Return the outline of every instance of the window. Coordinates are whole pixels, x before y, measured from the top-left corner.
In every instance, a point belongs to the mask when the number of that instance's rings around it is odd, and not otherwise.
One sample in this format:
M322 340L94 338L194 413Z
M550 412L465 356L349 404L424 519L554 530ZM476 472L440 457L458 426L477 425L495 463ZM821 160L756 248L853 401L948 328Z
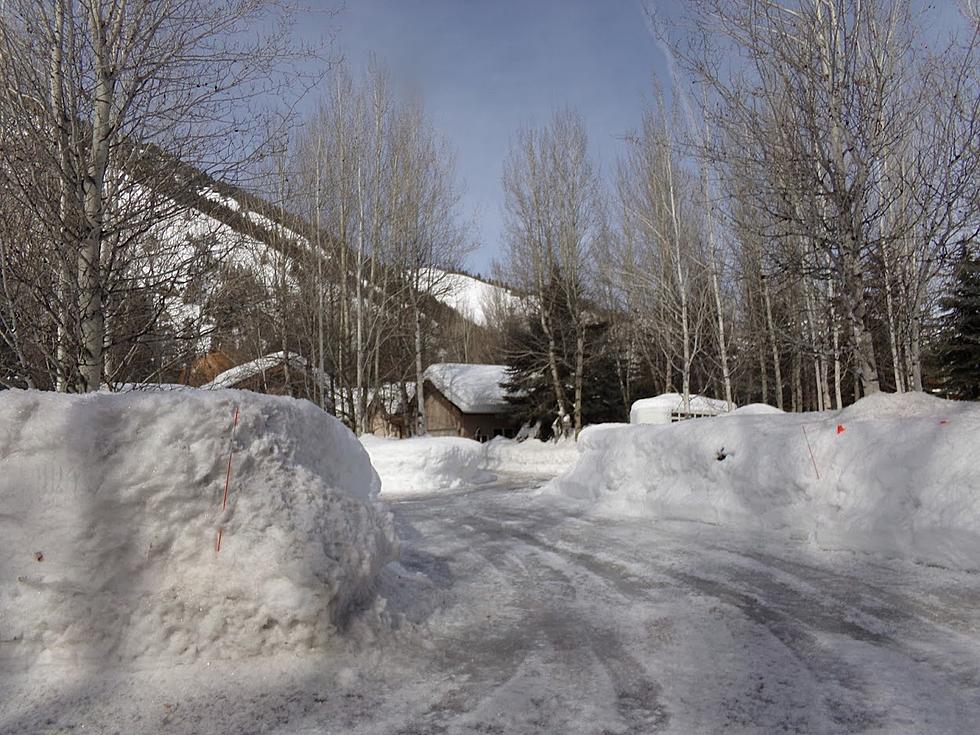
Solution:
M670 422L674 423L690 419L715 416L717 414L713 412L699 411L691 411L687 412L679 411L672 411L670 415Z

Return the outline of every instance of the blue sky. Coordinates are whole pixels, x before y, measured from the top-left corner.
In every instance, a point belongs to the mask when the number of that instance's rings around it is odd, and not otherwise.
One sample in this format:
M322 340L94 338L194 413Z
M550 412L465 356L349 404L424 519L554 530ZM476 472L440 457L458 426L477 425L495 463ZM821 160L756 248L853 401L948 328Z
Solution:
M334 53L341 53L355 71L364 68L371 51L388 67L396 84L405 91L420 94L437 129L447 137L458 153L458 173L464 184L463 214L474 222L470 232L478 247L469 257L469 269L486 274L499 249L502 235L502 164L513 136L522 125L544 124L558 107L571 106L584 115L594 152L604 173L611 171L621 147L622 134L638 125L643 106L651 95L653 74L665 74L665 61L648 29L640 0L350 0L340 15L322 22L335 30Z
M623 134L639 125L643 108L651 99L655 75L669 89L667 61L648 29L643 0L348 0L340 14L312 13L307 20L303 34L334 34L332 55L342 55L356 73L363 70L372 51L387 66L401 92L420 95L433 122L458 152L458 174L465 187L462 215L472 222L471 237L477 246L467 261L470 270L486 275L499 251L503 232L501 171L511 140L522 125L544 125L555 110L566 105L579 110L588 125L594 156L607 180L621 151ZM928 34L941 37L963 23L954 0L913 0L913 7L930 10ZM685 7L685 0L649 0L664 17L678 17ZM327 10L337 8L335 0L309 0Z

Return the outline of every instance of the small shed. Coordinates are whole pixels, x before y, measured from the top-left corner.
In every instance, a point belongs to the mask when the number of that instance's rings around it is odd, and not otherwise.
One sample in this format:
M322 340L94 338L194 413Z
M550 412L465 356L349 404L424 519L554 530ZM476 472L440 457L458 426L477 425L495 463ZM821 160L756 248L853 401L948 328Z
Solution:
M181 371L180 382L188 386L199 387L213 381L218 375L234 367L241 360L237 360L227 352L223 350L214 350L196 358Z
M728 412L728 404L724 401L691 393L688 406L685 410L683 395L676 393L666 393L653 397L636 400L632 405L630 415L630 424L668 424L688 419L721 415Z
M414 412L414 403L416 383L389 383L381 385L379 389L369 393L367 411L367 430L374 435L389 438L405 438L412 434L412 420Z
M518 427L511 414L506 391L501 384L507 379L506 366L498 365L439 363L428 367L423 375L423 394L427 433L436 436L459 436L485 442L497 436L513 437Z

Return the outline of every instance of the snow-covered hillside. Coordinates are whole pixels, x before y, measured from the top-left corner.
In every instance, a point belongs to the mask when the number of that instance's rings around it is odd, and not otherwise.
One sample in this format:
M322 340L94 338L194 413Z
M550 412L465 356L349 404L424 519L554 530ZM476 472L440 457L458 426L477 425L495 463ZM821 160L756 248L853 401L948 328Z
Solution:
M522 299L510 290L464 274L435 271L434 279L438 282L436 298L459 313L463 317L481 326L486 326L492 321L495 309L500 308L510 309L519 307Z
M12 390L0 392L0 591L0 655L23 662L98 659L123 661L155 656L172 662L307 649L331 638L352 610L370 599L376 574L396 553L390 517L375 501L380 484L361 445L342 424L308 402L236 391L175 391L77 396ZM230 466L227 507L221 509Z
M809 537L820 546L875 552L966 569L980 569L980 471L975 458L980 442L980 404L948 402L922 394L873 394L840 412L788 414L752 411L661 426L633 426L584 434L580 440L581 459L574 469L551 485L551 490L592 503L599 513L615 516L689 520Z
M296 282L289 261L292 256L266 241L286 242L302 251L310 252L310 241L303 231L312 227L293 220L294 227L272 219L252 208L264 206L261 201L244 193L222 193L211 187L204 187L198 191L197 203L161 223L155 230L156 237L176 248L180 258L189 258L194 253L189 241L209 239L213 244L215 257L251 271L269 288L283 276L292 286ZM432 268L425 271L427 281L436 299L456 311L461 317L478 325L485 327L493 318L495 308L517 308L522 300L512 291L471 276ZM174 300L170 310L177 316L198 317L197 307Z

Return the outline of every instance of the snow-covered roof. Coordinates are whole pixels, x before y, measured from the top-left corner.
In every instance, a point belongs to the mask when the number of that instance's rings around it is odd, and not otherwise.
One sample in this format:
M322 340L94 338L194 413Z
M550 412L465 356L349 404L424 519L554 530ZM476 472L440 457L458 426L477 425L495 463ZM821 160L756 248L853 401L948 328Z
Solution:
M468 414L498 413L507 409L506 391L501 385L507 378L506 371L508 367L500 365L466 364L454 363L439 363L428 366L423 375L424 379L428 381L461 411Z
M283 364L288 359L289 363L305 369L307 363L304 358L296 353L279 351L256 359L231 368L219 374L210 382L202 386L201 389L208 390L227 388L231 387L243 381Z
M368 403L376 401L389 413L395 414L405 412L408 407L404 405L402 388L403 384L399 383L384 383L376 390L368 390ZM404 392L410 402L415 397L416 386L414 382L404 382Z
M669 423L672 413L680 413L684 411L684 400L682 395L677 393L666 393L657 396L638 400L633 403L630 412L630 423ZM727 402L692 393L689 398L689 406L688 413L694 414L713 415L727 413L728 407Z

